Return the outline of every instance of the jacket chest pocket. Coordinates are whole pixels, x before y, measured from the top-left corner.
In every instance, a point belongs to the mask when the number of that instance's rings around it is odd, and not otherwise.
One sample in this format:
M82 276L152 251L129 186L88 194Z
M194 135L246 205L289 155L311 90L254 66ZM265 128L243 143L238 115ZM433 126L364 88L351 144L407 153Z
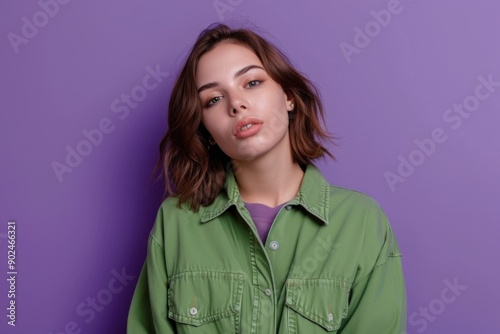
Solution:
M212 271L186 272L175 275L169 279L168 299L168 317L176 322L177 332L181 334L220 333L240 333L240 312L242 297L244 274Z
M288 279L286 283L286 308L289 333L307 333L309 334L335 332L339 329L343 318L347 317L348 307L348 300L351 283L349 282L337 279Z

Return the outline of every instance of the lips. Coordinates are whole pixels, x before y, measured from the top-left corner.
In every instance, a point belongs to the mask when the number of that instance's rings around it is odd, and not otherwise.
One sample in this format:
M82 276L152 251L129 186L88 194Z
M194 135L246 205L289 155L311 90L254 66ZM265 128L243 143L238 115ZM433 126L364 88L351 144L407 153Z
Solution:
M251 136L255 134L259 131L262 126L263 122L261 120L254 118L246 118L241 120L236 123L233 130L233 134L238 138L245 138Z

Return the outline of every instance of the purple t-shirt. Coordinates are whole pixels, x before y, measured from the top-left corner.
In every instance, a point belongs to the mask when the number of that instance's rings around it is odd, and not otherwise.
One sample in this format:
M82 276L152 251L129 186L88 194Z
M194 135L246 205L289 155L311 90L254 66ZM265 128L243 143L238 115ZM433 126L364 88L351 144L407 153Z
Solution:
M268 234L275 217L281 208L285 203L282 204L275 207L269 207L263 204L257 203L244 203L251 216L254 222L258 232L259 236L264 244L265 244Z

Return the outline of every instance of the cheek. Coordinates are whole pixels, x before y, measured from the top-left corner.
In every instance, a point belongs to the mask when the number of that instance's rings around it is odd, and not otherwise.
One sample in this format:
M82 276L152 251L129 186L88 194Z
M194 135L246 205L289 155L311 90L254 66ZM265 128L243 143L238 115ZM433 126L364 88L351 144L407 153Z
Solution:
M286 107L286 101L278 94L273 96L273 98L268 100L268 101L272 102L267 105L268 110L270 110L268 119L269 129L276 132L280 132L287 128L289 123L288 114Z
M221 140L225 137L228 131L228 126L229 128L228 122L224 119L215 115L212 115L208 116L204 115L202 118L202 122L205 127L211 135L216 141Z
M284 131L288 128L289 122L288 116L286 113L280 112L282 113L277 114L270 120L269 125L270 130L277 133L280 133Z

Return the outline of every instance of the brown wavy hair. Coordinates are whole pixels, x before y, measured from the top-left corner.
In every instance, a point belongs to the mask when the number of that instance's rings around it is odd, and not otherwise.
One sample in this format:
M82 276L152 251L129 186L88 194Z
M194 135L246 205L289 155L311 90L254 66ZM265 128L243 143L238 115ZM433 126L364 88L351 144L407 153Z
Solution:
M195 82L197 65L201 57L223 41L235 43L249 47L257 55L269 76L280 85L286 94L294 99L295 107L290 115L289 128L291 147L294 161L304 167L315 159L328 155L335 161L335 157L320 143L325 140L331 140L332 136L321 126L325 123L323 106L317 88L305 77L294 68L286 56L271 43L249 29L233 29L223 24L214 24L200 33L174 85L168 106L168 129L160 144L160 156L154 171L161 169L161 173L157 178L163 178L165 183L164 199L169 195L178 197L179 206L186 202L194 212L201 206L210 205L224 188L226 173L232 166L231 159L216 146L210 146L208 132L202 123L202 107Z

